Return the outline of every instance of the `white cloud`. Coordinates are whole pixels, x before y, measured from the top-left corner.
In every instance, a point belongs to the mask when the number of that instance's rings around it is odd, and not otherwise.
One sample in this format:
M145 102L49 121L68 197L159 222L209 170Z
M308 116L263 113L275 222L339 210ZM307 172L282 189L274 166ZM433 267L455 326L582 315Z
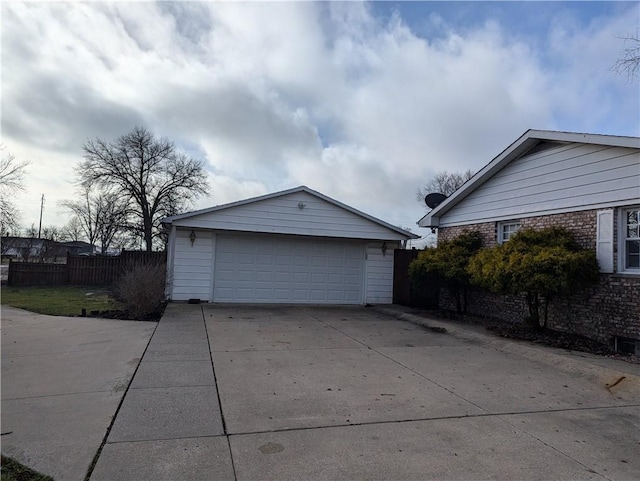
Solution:
M199 202L222 203L304 184L392 223L412 226L422 213L413 193L436 170L479 169L529 127L631 134L638 130L638 88L607 70L623 47L615 35L625 35L638 6L621 6L585 25L564 8L550 27L533 39L490 17L473 27L460 28L445 16L432 15L425 3L425 28L433 28L433 38L418 36L398 13L382 21L368 4L346 2L220 3L3 3L2 8L2 136L16 156L34 160L28 194L45 193L50 203L73 194L68 183L88 137L112 139L141 124L205 157L209 167L213 197ZM24 204L26 226L39 214L39 205ZM59 215L54 221L61 225L66 219Z

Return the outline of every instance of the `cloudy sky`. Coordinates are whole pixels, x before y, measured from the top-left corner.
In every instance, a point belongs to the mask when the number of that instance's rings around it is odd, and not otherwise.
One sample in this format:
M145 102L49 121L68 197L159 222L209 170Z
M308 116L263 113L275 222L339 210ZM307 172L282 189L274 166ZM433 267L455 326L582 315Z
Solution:
M38 225L41 195L46 197L43 225L64 225L69 217L57 204L74 196L74 167L82 157L82 144L96 136L109 141L139 125L169 138L189 154L205 161L213 195L196 203L198 209L293 187L303 184L372 215L423 234L415 224L425 211L415 200L415 191L437 171L478 170L529 128L627 135L640 135L640 95L638 82L610 71L625 45L619 37L635 34L640 25L639 2L251 2L161 2L67 3L3 2L1 8L1 141L18 160L30 160L26 191L16 199L22 211L22 226Z

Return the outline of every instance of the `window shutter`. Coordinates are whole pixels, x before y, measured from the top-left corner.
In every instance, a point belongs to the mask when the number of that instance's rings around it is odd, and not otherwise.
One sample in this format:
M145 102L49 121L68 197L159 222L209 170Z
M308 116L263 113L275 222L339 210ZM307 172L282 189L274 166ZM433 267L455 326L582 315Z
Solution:
M597 230L596 253L597 259L600 267L600 271L604 273L614 273L614 262L613 264L614 254L613 250L614 242L614 214L612 209L602 210L597 212Z

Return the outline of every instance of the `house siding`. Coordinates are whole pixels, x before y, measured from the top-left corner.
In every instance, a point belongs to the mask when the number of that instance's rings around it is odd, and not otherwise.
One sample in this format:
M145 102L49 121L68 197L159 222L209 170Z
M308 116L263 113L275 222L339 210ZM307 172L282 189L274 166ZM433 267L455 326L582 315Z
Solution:
M610 205L621 204L640 197L640 153L637 149L599 145L571 143L540 151L514 160L489 179L477 190L469 195L440 218L440 227L449 227L492 220L538 215L559 211L583 210L587 206Z
M398 247L397 243L387 242L387 249L383 255L382 249L382 242L368 242L366 249L366 259L365 302L369 304L389 304L393 302L393 273L394 257L393 253L394 249Z
M195 298L205 301L211 301L213 290L212 286L214 255L214 234L206 231L195 231L196 238L192 246L189 236L192 230L182 229L175 230L172 268L170 272L171 296L171 300L182 301Z
M190 228L213 229L223 231L237 231L261 233L272 233L341 238L395 240L402 236L377 223L306 192L300 191L248 204L235 206L174 221L177 227Z
M575 333L607 343L611 343L614 336L626 337L640 340L640 276L626 276L618 274L601 274L597 285L566 299L556 299L551 303L549 313L549 326L555 329ZM563 226L573 233L578 243L585 248L596 250L597 209L576 212L533 217L513 218L520 221L523 227L540 228L555 226ZM469 314L496 318L519 323L528 313L524 296L498 295L473 288L468 297L468 310ZM481 234L484 246L489 247L496 245L497 221L438 229L438 241L451 240L465 231L477 230ZM455 310L455 300L447 290L442 288L440 298L440 308ZM614 269L617 270L617 239L614 237ZM617 211L614 217L614 235L617 236Z

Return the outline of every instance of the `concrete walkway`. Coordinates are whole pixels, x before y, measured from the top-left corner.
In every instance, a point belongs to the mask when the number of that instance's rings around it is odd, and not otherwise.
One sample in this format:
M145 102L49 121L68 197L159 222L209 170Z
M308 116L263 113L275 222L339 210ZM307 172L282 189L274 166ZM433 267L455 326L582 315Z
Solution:
M1 375L2 379L1 406L2 436L1 441L2 453L16 459L26 465L59 481L83 480L104 438L157 323L84 318L55 317L36 314L2 305L1 315L2 351Z
M165 480L234 479L228 442L223 425L206 330L201 306L170 304L156 330L123 403L90 480Z
M436 333L401 312L361 308L170 305L158 326L119 411L91 477L91 481L123 479L139 480L460 479L606 479L635 480L640 469L640 379L634 374L635 368L619 360L603 365L556 350L532 348L524 344L500 340L446 322L447 333Z

